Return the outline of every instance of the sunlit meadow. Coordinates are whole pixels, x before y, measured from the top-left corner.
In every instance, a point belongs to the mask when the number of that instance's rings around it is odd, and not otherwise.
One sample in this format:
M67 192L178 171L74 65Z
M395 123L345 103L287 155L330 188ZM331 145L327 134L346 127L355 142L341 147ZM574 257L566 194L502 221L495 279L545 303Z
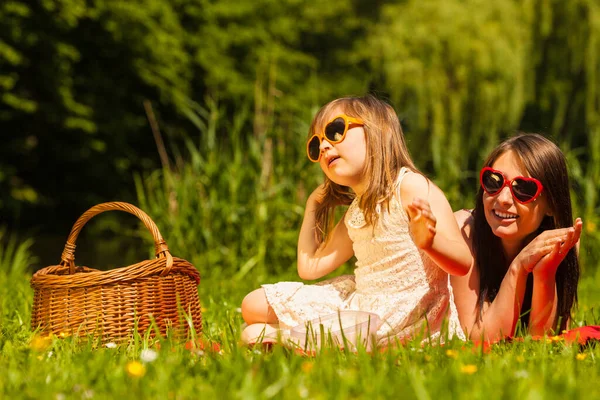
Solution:
M31 332L28 321L32 294L28 284L29 275L22 264L16 264L7 272L5 263L0 278L1 314L0 359L0 396L7 398L63 399L116 398L337 398L486 398L594 398L600 395L598 385L600 348L594 344L585 347L567 344L557 337L535 342L526 337L523 342L497 344L487 354L471 344L453 341L443 346L422 346L416 343L370 355L361 350L356 354L335 350L324 350L313 357L303 356L279 346L270 351L246 348L238 343L241 323L239 304L243 295L255 283L207 278L199 285L204 321L203 344L194 346L189 343L138 336L126 344L107 343L103 345L91 339L77 340L66 335L47 336ZM598 304L598 298L592 296L592 279L587 279L582 286L581 304L575 323L599 323L590 304Z
M187 148L175 152L175 167L137 178L138 205L155 220L174 255L190 260L201 272L199 291L203 317L202 341L177 341L141 333L126 343L100 343L92 338L74 338L67 335L48 336L30 330L30 316L33 294L30 285L33 241L1 232L0 258L0 397L48 399L132 398L188 399L195 398L415 398L419 399L590 398L600 397L600 347L595 343L585 346L565 343L559 336L536 341L526 336L520 341L495 345L486 352L473 344L452 340L442 346L416 343L369 354L360 348L357 354L330 348L308 357L278 346L267 352L262 347L248 348L239 343L242 321L239 305L245 294L260 284L285 279L298 279L295 270L296 239L306 196L321 177L317 167L307 162L302 152L306 127L299 124L295 136L271 135L243 140L240 131L243 122L233 120L223 128L217 110L197 110L200 123L202 141L190 137ZM571 326L600 324L600 298L598 269L589 262L584 265L578 306ZM582 242L582 254L589 260L598 260L597 229L590 220ZM595 197L581 200L578 209L591 213L596 209ZM223 144L213 139L220 129L227 129L232 140ZM146 239L151 254L150 235L141 226L138 234ZM585 183L585 172L576 168L575 179ZM351 273L350 264L335 273ZM444 188L443 179L435 180Z

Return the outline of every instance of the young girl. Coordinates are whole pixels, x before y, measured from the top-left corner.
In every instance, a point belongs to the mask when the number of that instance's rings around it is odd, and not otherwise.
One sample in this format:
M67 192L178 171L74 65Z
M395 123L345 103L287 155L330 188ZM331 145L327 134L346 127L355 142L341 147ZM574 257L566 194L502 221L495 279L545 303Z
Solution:
M416 170L407 150L399 121L391 106L372 96L337 99L327 104L317 113L310 127L307 149L309 160L318 162L325 175L325 180L308 198L298 243L298 271L300 278L308 280L318 279L335 270L354 255L357 260L354 276L342 276L309 286L297 281L265 285L247 295L242 304L242 315L248 326L241 335L244 341L252 343L262 338L275 338L278 330L285 336L290 328L316 318L343 310L362 310L377 314L383 322L377 333L379 344L406 339L425 330L430 337L439 336L444 320L448 317L450 335L463 336L453 304L448 274L465 275L471 263L468 249L461 237L450 207L442 191ZM333 227L334 207L350 204L342 220ZM432 207L426 206L419 198L428 198Z
M566 160L560 149L548 139L536 134L522 134L505 141L492 151L480 173L480 188L476 197L476 206L472 212L464 210L456 212L456 218L473 255L473 267L465 277L452 277L456 304L464 331L473 339L496 340L506 336L512 336L519 320L534 335L565 329L577 297L579 270L576 248L581 233L582 223L580 218L573 222Z

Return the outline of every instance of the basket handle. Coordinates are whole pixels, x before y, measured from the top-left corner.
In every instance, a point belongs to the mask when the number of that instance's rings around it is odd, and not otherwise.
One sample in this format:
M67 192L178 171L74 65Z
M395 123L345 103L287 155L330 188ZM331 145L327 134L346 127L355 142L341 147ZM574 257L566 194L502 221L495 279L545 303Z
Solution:
M75 271L74 252L76 247L75 243L80 232L84 225L92 218L97 215L106 211L111 211L115 210L127 212L134 215L140 219L153 236L155 248L155 253L157 258L161 258L165 257L167 260L165 270L161 273L161 277L167 275L170 271L173 264L173 259L166 243L162 237L156 225L148 215L140 209L128 203L122 202L109 202L102 203L92 207L82 214L75 223L72 228L62 253L60 265L69 266L69 273L74 275Z

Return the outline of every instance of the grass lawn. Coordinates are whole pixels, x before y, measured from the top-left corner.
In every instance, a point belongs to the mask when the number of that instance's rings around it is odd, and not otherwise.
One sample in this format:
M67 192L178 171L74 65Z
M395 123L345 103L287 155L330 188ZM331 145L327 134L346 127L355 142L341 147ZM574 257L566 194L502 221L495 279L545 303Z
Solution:
M268 352L239 346L238 339L242 321L239 309L240 302L253 283L211 278L204 279L200 286L200 297L203 309L204 339L220 344L220 351L188 349L181 343L172 343L167 339L156 342L140 337L128 344L106 347L89 340L79 344L71 338L45 338L32 334L29 328L29 313L32 295L27 276L1 273L0 278L1 311L0 333L0 398L70 399L113 398L207 399L212 398L407 398L428 399L449 398L480 399L529 398L533 399L600 398L600 346L593 344L586 347L567 344L560 340L533 341L526 337L523 342L498 344L485 354L471 344L455 341L442 346L421 346L417 343L380 353L347 353L337 350L324 351L315 357L303 357L278 346ZM597 279L588 278L580 284L580 306L575 318L576 323L600 324L593 307L600 305L600 296L595 284Z

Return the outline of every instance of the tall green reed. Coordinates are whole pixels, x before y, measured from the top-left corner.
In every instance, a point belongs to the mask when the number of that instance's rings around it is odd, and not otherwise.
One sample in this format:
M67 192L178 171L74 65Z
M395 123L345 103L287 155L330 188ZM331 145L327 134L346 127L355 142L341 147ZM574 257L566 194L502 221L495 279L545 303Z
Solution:
M0 227L0 341L7 335L7 328L24 327L29 328L29 319L33 293L29 285L29 281L31 277L29 268L36 261L30 250L33 243L32 239L21 240L14 235L9 234L6 229Z
M153 216L175 254L190 259L206 274L222 272L237 279L244 278L249 271L265 273L295 273L296 242L306 197L319 182L321 174L318 168L307 161L304 153L308 120L286 116L263 116L257 124L257 111L241 106L230 120L223 106L208 100L205 107L191 102L187 115L199 131L197 137L187 137L183 149L171 148L175 165L135 179L139 205ZM585 220L581 257L585 273L594 273L600 260L600 237L598 212L600 208L597 183L600 179L600 139L590 133L588 148L569 150L569 139L558 143L567 155L574 188L573 201L575 214ZM431 165L422 165L424 169L446 193L453 208L472 207L477 187L477 163L468 162L475 167L463 169L461 182ZM476 154L462 154L463 158L473 160L481 157L479 149ZM417 165L425 155L415 153ZM484 147L495 147L490 139Z
M600 258L600 145L600 128L588 135L588 146L584 148L578 148L566 151L573 188L572 197L574 212L574 217L581 217L584 223L580 249L580 258L583 272L587 274L593 274L599 271ZM561 144L562 149L566 149L566 144Z
M191 260L205 275L225 274L239 280L251 272L276 273L295 272L297 236L303 213L305 199L320 178L319 168L311 165L304 154L307 124L292 117L280 117L275 125L271 119L258 134L249 107L241 107L232 119L227 119L223 108L215 102L208 101L206 108L192 102L187 115L199 130L197 137L187 137L184 149L172 148L176 166L156 171L146 176L136 177L136 189L140 206L150 214L161 229L174 255Z

